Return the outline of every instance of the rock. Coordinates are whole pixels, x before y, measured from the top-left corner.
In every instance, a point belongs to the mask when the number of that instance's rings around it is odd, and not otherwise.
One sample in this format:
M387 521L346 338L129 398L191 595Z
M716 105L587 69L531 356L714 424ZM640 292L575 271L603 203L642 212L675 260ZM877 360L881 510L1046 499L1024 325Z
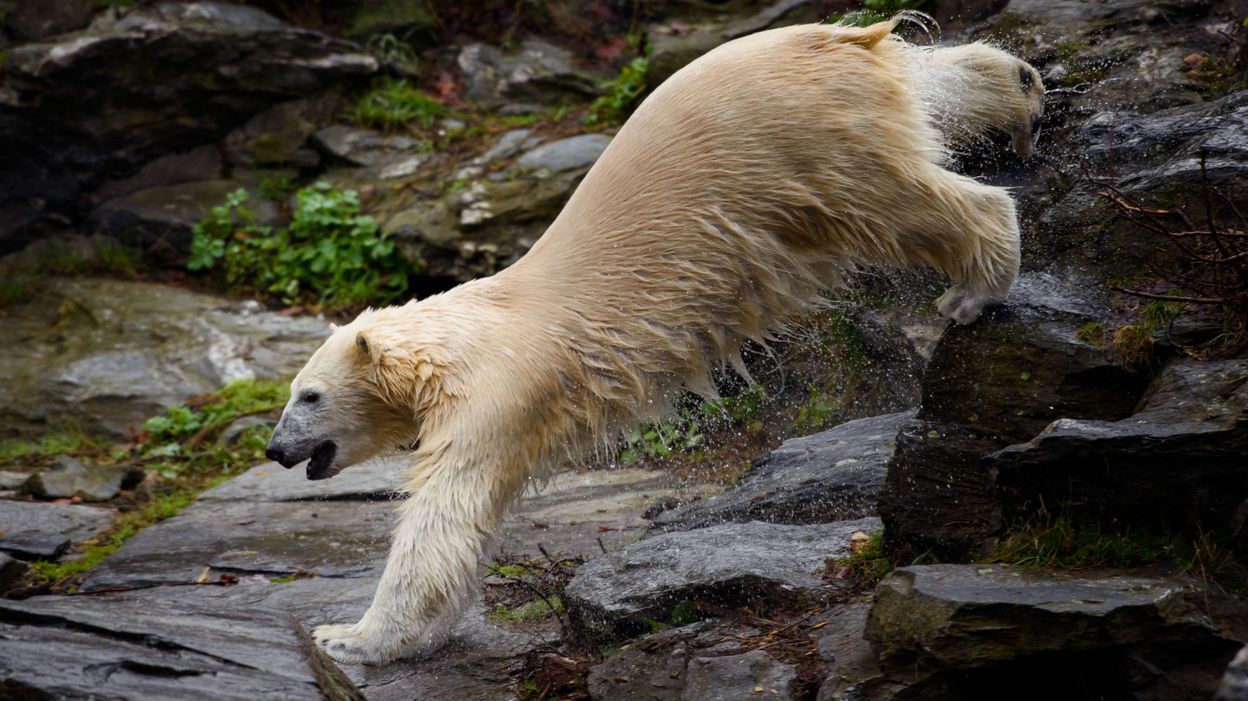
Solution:
M89 196L97 204L145 190L201 181L220 181L224 164L221 152L216 146L209 145L163 156L143 165L136 174L125 178L107 181Z
M826 523L875 515L876 502L883 486L898 431L915 416L914 411L856 420L817 434L786 441L724 494L661 513L654 520L655 529L684 530L729 522L761 521L786 524Z
M624 637L649 628L648 620L666 621L678 603L696 598L728 608L759 599L775 604L820 599L825 588L819 574L828 558L844 557L849 551L849 539L853 532L878 530L878 520L869 518L818 526L793 526L762 523L728 524L690 531L668 533L627 545L617 551L592 559L580 567L565 591L564 600L575 623L596 639Z
M1209 594L1193 580L1106 573L1081 576L1031 575L1009 566L931 565L899 568L879 583L865 633L879 654L885 677L910 685L906 698L941 699L982 698L1000 688L1001 679L1027 678L1029 698L1124 698L1207 699L1216 688L1218 676L1239 645L1223 635L1205 609ZM1061 675L1042 672L1061 668Z
M609 135L592 133L578 135L541 145L526 153L517 160L514 168L538 172L557 173L570 170L588 170L605 150L612 140Z
M11 314L0 327L0 344L11 349L0 367L0 385L8 390L0 396L0 416L11 431L43 430L49 422L76 421L84 431L108 431L116 435L192 395L213 391L232 381L251 378L284 379L293 375L328 334L327 322L313 318L283 316L263 311L255 302L240 304L174 287L129 281L85 278L54 279L19 313Z
M1111 306L1086 278L1065 282L1045 273L1020 276L1006 306L990 309L976 325L949 328L936 349L925 373L918 420L902 430L879 504L887 547L904 559L929 551L942 559L958 559L979 552L1004 523L992 473L983 457L1009 444L1030 439L1059 417L1118 420L1131 414L1148 380L1108 360L1102 348L1079 338L1078 330L1090 323L1103 323Z
M517 52L505 54L495 47L482 44L471 44L461 49L456 62L464 77L464 96L487 107L498 107L507 102L533 101L544 104L557 104L570 98L585 99L599 95L599 83L614 77L609 74L579 67L570 52L536 39L524 41Z
M236 502L199 501L179 514L146 529L129 540L123 548L91 571L81 586L84 592L120 586L130 587L217 581L221 574L234 575L356 577L380 571L388 548L394 510L390 504L343 501L310 504L278 502Z
M27 473L8 471L0 471L0 490L15 490L22 487L31 476Z
M149 152L153 147L222 134L228 125L278 100L303 97L338 82L375 72L377 61L354 46L308 30L293 28L257 8L211 2L165 3L137 6L123 14L101 13L85 31L44 43L26 44L8 52L6 75L23 99L16 107L32 109L71 128L91 134L98 143L131 152Z
M6 687L35 696L64 697L194 699L320 699L317 681L291 618L283 612L187 595L192 588L129 592L93 599L91 606L79 606L72 597L38 597L22 601L0 601L0 634L8 641L0 650L0 667L6 670Z
M50 37L79 29L87 25L96 6L92 0L49 0L41 2L15 2L6 4L4 16L0 16L0 24L22 41L38 41Z
M21 583L29 568L27 564L12 557L6 553L0 552L0 595L4 594L17 585Z
M1248 646L1239 651L1229 664L1222 679L1220 687L1213 701L1248 701Z
M224 144L226 153L231 163L246 166L277 166L288 165L303 168L315 167L319 162L319 153L305 145L320 120L328 117L331 111L325 100L296 100L275 105L251 118L244 126L235 129L227 135Z
M346 469L331 479L311 481L306 478L305 470L298 468L286 469L275 463L265 463L253 467L243 474L204 492L198 498L198 502L284 502L330 500L385 501L396 497L401 483L402 461L397 459L375 459Z
M22 559L39 559L54 560L64 553L72 543L88 539L105 530L112 522L112 512L106 509L86 506L0 500L0 550Z
M1248 359L1209 362L1189 361L1174 363L1154 382L1139 412L1119 421L1058 419L1032 440L1006 448L989 456L1009 511L1024 512L1029 504L1062 505L1072 518L1092 518L1120 529L1148 528L1194 534L1231 534L1243 548L1248 548L1248 530L1244 530L1242 508L1248 498L1248 477L1242 464L1248 452Z
M1205 170L1210 181L1241 207L1248 195L1248 139L1242 138L1248 127L1248 93L1241 91L1218 99L1152 112L1137 109L1097 110L1077 126L1069 138L1071 147L1093 172L1149 207L1190 206L1191 194L1202 189L1201 154L1206 156ZM1110 203L1098 194L1105 188L1082 177L1071 186L1057 188L1058 197L1035 218L1037 252L1048 260L1097 260L1113 272L1137 269L1136 254L1151 253L1160 236L1142 234L1140 228L1118 215ZM1220 218L1235 216L1222 201L1215 199L1213 212ZM1198 208L1192 212L1201 223L1205 213Z
M682 701L728 701L758 697L770 699L793 699L797 677L795 667L775 660L762 650L753 650L743 654L718 657L699 657L689 661Z
M884 678L876 655L864 635L871 603L859 602L836 607L819 620L826 624L816 631L819 656L828 663L827 673L818 690L817 701L889 701L904 689L904 685Z
M625 645L606 655L602 662L590 668L587 683L590 697L596 701L681 701L686 679L686 665L689 657L687 645L706 629L706 624L699 623L657 633Z
M442 181L427 184L441 194L414 198L411 188L385 189L370 207L386 234L394 237L402 254L421 268L425 277L440 284L458 283L492 274L514 262L534 244L611 140L606 134L584 134L533 147L533 140L524 129L506 133L489 152L469 162L457 175L454 187L444 189ZM527 148L526 152L508 167L500 162ZM481 178L487 166L497 171Z
M52 467L31 475L26 484L27 490L35 496L48 499L78 497L85 501L106 501L116 496L122 489L132 487L143 479L144 473L141 469L100 465L85 466L75 458L64 456L59 458Z
M218 179L154 187L107 201L88 214L87 225L92 231L113 236L125 242L142 247L146 255L171 263L183 263L190 248L193 228L211 208L223 204L230 194L244 187L236 180ZM251 196L248 206L261 224L275 225L281 223L281 215L275 203Z
M384 179L409 175L429 156L428 147L415 139L398 135L386 136L372 130L341 125L333 125L318 130L314 136L317 145L334 156L356 165L372 167Z

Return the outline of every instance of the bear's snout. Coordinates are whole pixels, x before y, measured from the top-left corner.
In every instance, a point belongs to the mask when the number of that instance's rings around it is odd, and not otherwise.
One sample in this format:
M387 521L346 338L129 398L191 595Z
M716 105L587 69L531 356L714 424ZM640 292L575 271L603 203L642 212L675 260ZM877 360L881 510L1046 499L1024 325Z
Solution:
M284 450L280 447L270 442L265 451L265 457L268 459L283 465L284 467L289 468L293 466L285 460Z

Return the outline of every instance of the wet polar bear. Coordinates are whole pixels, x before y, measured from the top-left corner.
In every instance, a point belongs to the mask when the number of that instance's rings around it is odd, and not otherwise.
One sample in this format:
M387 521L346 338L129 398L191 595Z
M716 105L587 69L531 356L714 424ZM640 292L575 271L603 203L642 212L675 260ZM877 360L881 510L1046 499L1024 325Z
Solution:
M318 627L314 637L334 659L347 663L380 663L439 644L476 588L478 562L499 519L530 483L597 445L610 444L623 426L653 415L684 387L712 395L708 373L727 361L740 368L739 347L808 307L818 290L839 284L856 265L931 266L954 280L938 308L959 323L973 322L985 305L1004 300L1019 267L1019 242L1014 203L1007 192L942 169L947 150L995 130L1009 135L1020 154L1031 153L1044 89L1031 66L988 46L920 49L890 35L896 21L861 28L815 24L763 32L725 44L683 69L654 92L623 127L546 233L522 259L498 274L404 306L369 311L334 332L292 383L292 394L267 453L287 467L308 459L307 476L317 480L399 446L408 446L405 492L385 569L371 606L358 623Z

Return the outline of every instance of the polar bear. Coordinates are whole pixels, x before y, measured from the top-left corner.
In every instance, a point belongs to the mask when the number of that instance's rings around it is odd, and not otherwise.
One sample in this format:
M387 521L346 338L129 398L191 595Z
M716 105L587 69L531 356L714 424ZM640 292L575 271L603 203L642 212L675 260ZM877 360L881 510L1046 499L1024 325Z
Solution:
M922 50L890 35L896 21L865 27L810 25L761 32L716 48L657 88L622 128L549 229L521 260L497 274L403 306L366 311L334 332L298 375L267 454L287 468L307 459L307 477L318 480L398 446L408 446L405 491L387 562L371 606L357 623L318 627L314 637L334 659L347 663L382 663L439 644L476 588L478 562L500 517L528 486L588 450L611 444L622 427L662 411L683 388L713 395L709 373L726 362L740 367L739 347L746 338L764 342L770 329L806 309L821 288L837 285L859 264L934 267L954 281L938 308L959 323L973 322L985 305L1004 300L1020 264L1015 205L1007 192L941 168L949 149L993 130L1009 134L1020 153L1031 152L1043 88L1033 68L1004 52L982 46Z

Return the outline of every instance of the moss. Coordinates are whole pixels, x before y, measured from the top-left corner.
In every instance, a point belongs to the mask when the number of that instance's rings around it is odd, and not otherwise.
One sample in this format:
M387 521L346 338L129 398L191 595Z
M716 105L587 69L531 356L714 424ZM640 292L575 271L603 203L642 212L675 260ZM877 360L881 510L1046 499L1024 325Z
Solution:
M43 458L80 452L90 449L97 449L101 447L102 441L87 436L75 427L64 427L47 434L36 440L13 438L0 440L0 465L32 458Z
M1156 358L1155 349L1157 335L1165 329L1177 316L1183 307L1180 303L1157 300L1144 306L1136 313L1136 322L1118 327L1113 333L1110 343L1119 361L1124 367L1140 369L1150 368Z
M1076 336L1079 340L1089 344L1098 346L1103 345L1105 337L1105 329L1104 325L1098 322L1090 322L1080 327L1076 332Z
M510 608L502 604L498 604L488 613L491 619L510 625L516 625L541 622L560 616L564 613L564 607L560 597L550 597L543 599L538 599L514 608Z
M174 516L193 501L197 492L189 489L182 489L162 496L158 496L141 508L122 516L103 534L88 542L79 559L57 563L42 561L32 563L31 570L36 582L55 584L83 575L99 564L109 555L118 550L132 537L146 527Z
M870 534L866 540L856 544L851 543L851 554L847 557L829 562L829 568L837 572L837 578L850 580L859 591L870 589L894 569L894 562L884 555L883 542L883 531Z

